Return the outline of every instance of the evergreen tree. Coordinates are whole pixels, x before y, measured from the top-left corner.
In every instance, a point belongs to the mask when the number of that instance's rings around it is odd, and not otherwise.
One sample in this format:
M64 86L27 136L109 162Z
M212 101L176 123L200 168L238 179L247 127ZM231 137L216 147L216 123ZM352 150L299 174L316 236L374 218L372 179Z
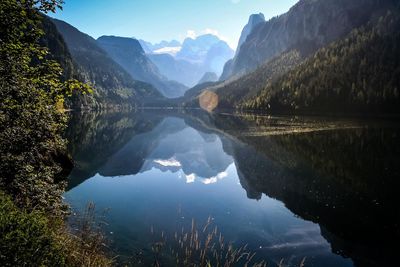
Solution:
M39 41L43 34L41 27L42 12L53 12L62 5L62 0L1 0L0 5L0 148L0 188L15 198L17 204L21 206L47 209L58 212L61 201L61 195L64 183L60 183L60 175L63 171L63 164L70 162L64 154L64 147L65 143L61 136L67 117L62 113L64 98L77 89L84 92L89 92L90 88L75 80L61 81L62 71L60 65L50 59L47 49L40 46Z
M265 84L265 88L251 99L241 102L241 108L267 110L273 112L296 112L329 113L345 112L358 113L395 113L399 112L400 101L398 91L400 84L400 34L398 30L400 26L400 17L398 9L389 12L377 21L355 30L346 38L321 49L302 63L271 83Z

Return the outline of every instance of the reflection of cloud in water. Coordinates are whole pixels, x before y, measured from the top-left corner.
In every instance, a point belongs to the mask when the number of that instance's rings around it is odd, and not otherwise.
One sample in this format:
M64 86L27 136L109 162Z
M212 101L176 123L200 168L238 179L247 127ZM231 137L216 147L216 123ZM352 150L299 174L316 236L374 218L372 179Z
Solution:
M162 166L167 167L180 167L182 166L180 162L173 158L165 160L163 159L158 159L154 160L154 162Z
M197 177L194 173L187 175L185 175L186 179L186 183L194 183L196 179L197 178L199 178L202 183L206 185L216 183L220 180L226 178L228 175L229 174L225 171L219 173L215 176L207 178ZM181 177L180 174L177 176Z
M225 170L224 172L219 173L215 176L208 178L206 178L202 179L202 183L206 184L210 184L215 183L219 180L220 180L228 176L228 174Z
M226 169L233 161L232 157L226 153L223 149L222 141L217 135L213 134L200 133L191 127L187 127L182 130L164 135L155 142L150 153L146 157L146 161L143 165L141 172L149 171L154 167L163 171L168 171L175 172L182 171L182 177L188 177L188 183L192 182L196 179L206 179L216 177L219 179L224 175L219 173L226 171ZM175 120L169 120L169 124L174 124Z
M320 229L316 224L311 224L291 228L284 234L279 238L283 241L277 242L269 246L263 248L266 249L276 250L289 249L299 249L305 251L312 249L316 255L318 251L323 251L330 250L330 246L325 239L321 237L320 233Z
M197 176L193 173L189 175L186 175L186 183L193 183L195 181L196 177Z
M308 247L312 247L316 246L319 247L324 244L323 242L315 240L303 240L305 241L293 242L287 242L279 244L275 244L272 246L266 248L271 249L278 249L289 248Z
M207 178L198 177L193 173L189 175L185 175L186 181L186 183L194 183L196 179L197 178L199 178L201 182L202 183L206 185L216 183L219 181L217 180L221 180L227 177L228 175L229 174L225 171L219 173L215 176ZM181 174L179 174L178 177L181 178Z
M208 178L202 179L202 183L207 185L208 184L212 184L217 182L218 181L216 177L210 177L212 178Z

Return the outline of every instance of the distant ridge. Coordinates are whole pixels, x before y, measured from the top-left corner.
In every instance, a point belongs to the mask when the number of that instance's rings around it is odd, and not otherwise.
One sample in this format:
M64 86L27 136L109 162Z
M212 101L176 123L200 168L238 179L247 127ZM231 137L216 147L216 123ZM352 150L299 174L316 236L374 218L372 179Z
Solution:
M97 39L98 45L106 51L112 59L120 65L136 80L142 81L151 84L161 92L165 96L170 98L182 96L187 89L184 85L169 80L161 74L157 66L148 58L138 40L130 38L111 36L103 36Z
M55 19L49 19L50 24L44 30L51 39L54 34L51 34L52 29L51 25L54 24L64 40L73 61L75 71L84 82L89 82L95 88L94 95L78 96L74 96L73 103L74 108L103 108L117 105L140 106L148 99L162 99L161 94L153 87L149 84L134 80L120 65L113 61L103 49L99 47L95 39L81 32L67 23L63 21Z

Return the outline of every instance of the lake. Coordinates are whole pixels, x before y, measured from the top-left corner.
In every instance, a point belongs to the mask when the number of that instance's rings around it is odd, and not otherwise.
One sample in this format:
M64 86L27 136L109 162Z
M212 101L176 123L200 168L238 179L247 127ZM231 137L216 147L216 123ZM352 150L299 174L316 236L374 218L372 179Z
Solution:
M238 260L237 266L243 266L248 260L250 264L264 260L274 267L283 260L284 266L300 266L302 261L308 266L394 266L397 261L397 245L400 235L400 209L397 203L400 191L400 127L395 121L304 117L276 117L246 114L210 114L198 111L160 110L141 110L136 112L89 113L72 113L69 127L66 134L75 166L68 180L68 190L64 196L75 212L82 212L90 201L94 203L100 220L105 222L104 228L111 250L118 255L117 262L134 266L152 266L156 261L163 266L176 266L176 259L187 257L188 251L182 243L190 240L191 249L200 251L209 233L215 233L216 247L229 252L229 244L248 253Z

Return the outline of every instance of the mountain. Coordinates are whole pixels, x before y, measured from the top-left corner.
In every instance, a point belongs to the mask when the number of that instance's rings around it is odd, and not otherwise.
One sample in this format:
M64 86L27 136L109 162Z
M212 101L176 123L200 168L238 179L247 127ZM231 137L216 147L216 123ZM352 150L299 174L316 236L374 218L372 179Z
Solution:
M181 49L181 44L180 42L176 40L166 41L162 41L159 43L153 44L150 42L145 41L140 39L141 40L138 40L144 50L146 54L153 54L153 53L157 54L161 54L165 53L169 54L174 55Z
M205 34L198 37L194 39L190 38L185 39L182 45L182 49L177 53L176 58L185 60L194 63L201 64L205 64L206 60L210 61L211 56L216 54L212 51L210 56L210 50L219 50L219 52L222 52L225 62L233 56L234 52L225 42L220 40L217 36L210 34ZM221 72L221 70L217 70L217 72Z
M208 82L214 82L218 81L218 77L216 73L212 72L206 72L203 76L199 81L198 84L202 84Z
M183 97L177 100L177 105L180 106L189 107L193 107L198 108L199 106L199 101L198 99L202 92L207 89L211 88L220 84L220 82L207 82L203 83L200 83L186 91Z
M204 62L205 57L208 51L212 46L220 41L218 37L214 35L210 34L206 34L198 37L194 39L190 38L185 39L182 45L182 49L177 53L176 58L186 60L190 62L196 63L200 63Z
M248 22L243 29L241 33L240 39L239 39L237 48L236 52L236 56L237 55L239 51L241 46L246 40L248 36L253 30L256 26L260 25L260 24L265 22L265 18L263 14L261 13L257 14L252 14L249 18Z
M64 39L53 22L52 19L44 15L41 18L41 23L44 34L40 40L40 45L49 49L49 53L48 55L49 59L54 60L59 63L63 70L62 79L65 80L73 78L80 80L82 79L77 72L78 67L72 58L72 56Z
M133 79L149 83L159 90L164 96L172 98L182 96L187 88L177 82L170 81L161 74L156 66L146 55L140 44L136 39L112 36L103 36L97 39L98 45L107 52L112 59L120 65L131 75Z
M267 110L271 112L320 112L324 113L345 112L357 113L364 112L395 112L398 99L398 83L396 79L398 71L398 59L396 32L390 23L395 23L398 16L398 8L395 1L388 0L384 1L365 0L352 1L352 8L357 2L360 8L365 8L359 17L354 14L351 24L366 22L359 27L354 28L347 34L330 43L319 48L310 41L305 41L282 52L267 60L262 64L247 74L233 76L226 80L213 83L208 86L188 90L183 100L184 106L199 107L198 96L205 90L214 91L219 97L219 108L238 108ZM341 1L337 1L338 9L332 7L330 1L325 1L326 7L331 7L332 14L327 17L337 16L337 10L341 13L345 4ZM321 9L321 2L317 0L312 2L317 6L308 6L317 10ZM225 71L229 64L234 66L238 58L236 57L225 65ZM240 55L243 48L253 36L254 32L246 40L239 52ZM265 25L261 23L253 31L257 32ZM315 25L309 25L302 31L310 31ZM389 14L393 21L386 18L388 10L394 14ZM291 14L297 8L297 4L287 14ZM275 19L275 23L279 23L281 16ZM290 17L286 14L286 20L290 21ZM310 3L304 0L298 3ZM378 23L386 23L384 27ZM269 32L265 38L269 38Z
M134 80L123 68L113 61L103 49L99 47L95 39L81 32L67 23L56 19L51 19L58 31L62 36L74 63L75 69L82 81L90 83L95 89L93 95L78 96L74 96L72 100L72 106L75 108L96 108L125 105L132 106L142 105L147 98L152 99L162 99L161 95L155 88L148 84ZM50 38L51 26L44 30Z
M159 80L163 77L158 73L157 67L148 60L140 44L137 40L131 38L127 38L111 36L103 36L97 39L97 43L102 49L108 53L111 58L125 69L134 79L139 80L146 82L151 79Z
M304 60L298 51L294 50L287 53L284 53L265 64L259 67L254 71L239 78L235 79L232 78L229 80L217 83L207 87L208 90L212 90L218 95L220 100L218 106L221 108L237 108L239 103L242 103L253 98L261 91L265 88L265 86L275 79L285 74L298 65ZM198 102L195 100L194 104Z
M148 58L157 66L161 74L169 78L168 79L177 81L189 87L194 86L204 73L204 71L202 67L196 64L183 60L176 59L171 55L167 53L161 54L147 54Z
M207 52L205 57L204 60L203 64L207 71L214 72L218 75L221 75L224 66L227 61L231 59L234 55L234 51L229 47L227 43L223 41L219 41L211 46Z
M381 15L382 10L386 10L387 7L397 3L395 0L355 0L351 1L345 0L301 0L286 13L280 16L274 18L254 28L240 47L239 51L232 61L225 66L222 76L223 81L229 77L241 75L248 73L267 61L289 50L296 49L301 52L303 56L310 55L318 49L332 42L341 38L347 34L353 29L362 26L374 17Z
M244 102L243 107L247 108L268 110L274 112L292 112L323 113L330 112L341 113L345 112L360 113L398 113L400 104L400 34L398 30L400 26L400 9L388 11L387 15L379 18L377 23L372 22L365 26L355 30L345 38L321 49L306 61L273 82L265 84L264 89L251 99Z
M253 14L249 17L249 21L248 22L243 29L241 33L240 40L239 38L237 49L235 53L235 57L237 56L240 50L240 48L255 27L265 22L265 18L263 14L259 13L260 14ZM231 73L232 73L233 59L229 59L224 66L223 71L220 78L221 81L226 80Z
M142 48L146 54L152 53L153 52L152 45L153 47L152 43L139 39L137 39L139 42ZM133 39L135 39L134 37Z
M161 74L171 80L175 80L189 87L194 87L206 72L213 72L220 75L227 60L228 60L234 56L234 51L229 47L227 43L221 40L217 36L210 34L205 34L194 39L190 38L185 39L181 47L166 47L155 50L151 50L151 54L147 55L159 69ZM141 42L144 46L148 46L148 42L142 41ZM171 45L171 41L168 43L164 43ZM173 46L178 43L172 43Z

